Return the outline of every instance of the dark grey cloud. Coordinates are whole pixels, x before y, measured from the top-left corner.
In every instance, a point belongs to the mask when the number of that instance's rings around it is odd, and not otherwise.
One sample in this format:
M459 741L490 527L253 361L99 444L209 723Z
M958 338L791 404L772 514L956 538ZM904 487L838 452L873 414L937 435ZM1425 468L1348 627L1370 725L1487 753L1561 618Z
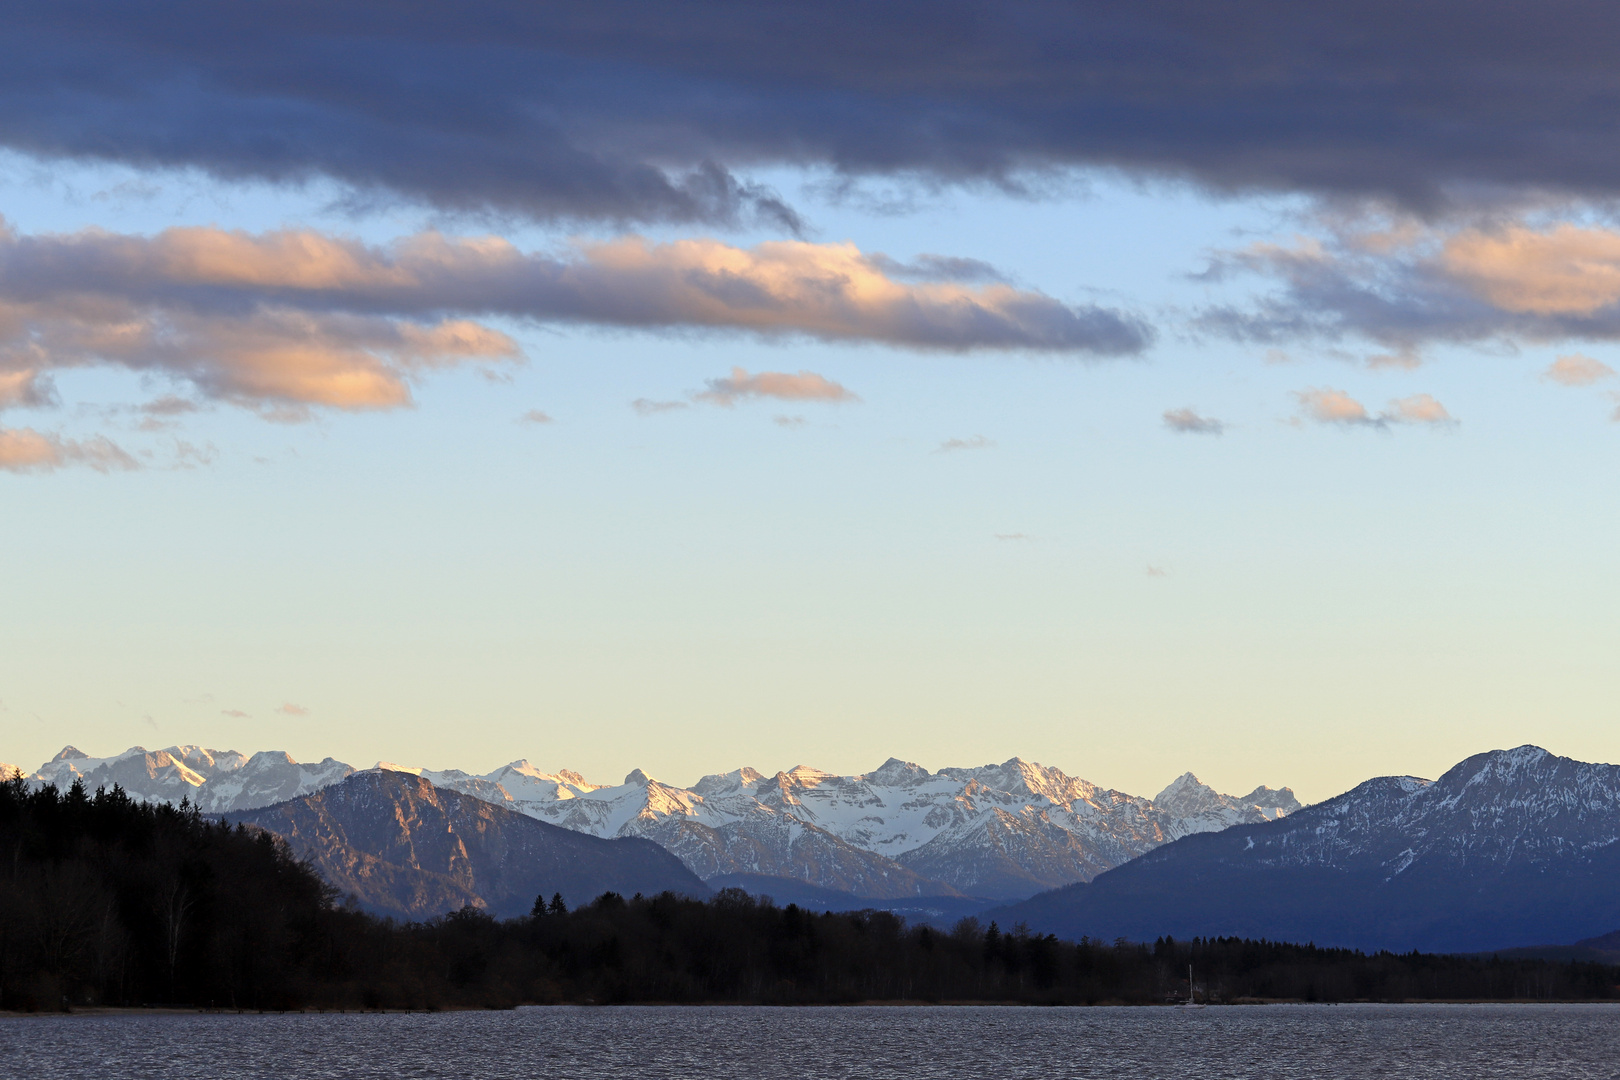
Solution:
M1012 184L1046 169L1091 165L1186 178L1220 189L1380 196L1431 208L1457 187L1537 188L1607 198L1620 190L1620 18L1597 0L1481 4L1476 0L1268 0L1010 1L692 0L377 5L346 0L124 5L88 0L7 1L0 5L0 145L38 156L199 168L221 177L294 181L324 175L364 193L390 193L444 207L560 218L797 224L791 208L745 175L769 164L827 166L839 174Z

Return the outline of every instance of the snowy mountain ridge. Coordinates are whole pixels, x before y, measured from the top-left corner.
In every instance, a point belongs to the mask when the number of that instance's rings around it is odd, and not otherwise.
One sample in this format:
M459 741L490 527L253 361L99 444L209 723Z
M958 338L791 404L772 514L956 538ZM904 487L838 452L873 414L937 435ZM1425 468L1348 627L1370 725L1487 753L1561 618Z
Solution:
M893 757L871 773L842 776L803 766L769 775L749 767L706 776L688 789L665 784L636 769L619 785L596 785L567 769L550 774L521 759L482 775L378 763L378 769L418 775L432 784L517 810L535 819L601 837L638 836L661 843L703 879L734 873L786 877L871 898L970 895L1006 900L1094 876L1169 841L1191 834L1274 820L1300 808L1291 790L1259 787L1243 798L1223 795L1185 773L1152 799L1111 790L1021 758L984 766L930 770ZM69 746L30 778L64 788L79 778L89 787L119 783L135 797L176 802L184 795L206 812L247 810L310 794L356 771L329 758L317 765L299 764L282 752L245 755L177 745L157 752L137 747L111 758L93 759Z
M1023 920L1039 932L1112 938L1242 936L1372 949L1470 952L1582 940L1613 931L1620 922L1620 765L1583 762L1528 745L1472 755L1432 781L1410 776L1381 776L1275 822L1249 825L1169 843L1088 883L1067 886L994 912L1007 924Z
M92 758L70 745L26 778L34 784L49 784L65 792L75 780L82 780L87 790L118 785L136 799L177 803L186 798L204 812L213 813L257 808L309 794L342 780L356 770L329 757L317 764L299 764L286 752L266 751L249 756L233 751L218 751L190 745L179 745L152 752L138 746L107 758Z

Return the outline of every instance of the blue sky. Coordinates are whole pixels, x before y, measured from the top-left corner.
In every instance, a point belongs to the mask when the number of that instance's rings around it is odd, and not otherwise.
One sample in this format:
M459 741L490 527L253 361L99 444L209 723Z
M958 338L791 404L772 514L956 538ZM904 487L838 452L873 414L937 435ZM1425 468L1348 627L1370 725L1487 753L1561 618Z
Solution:
M96 161L23 146L0 159L0 215L17 238L158 241L170 227L327 237L377 250L432 229L453 239L497 236L529 253L633 234L669 244L697 237L743 251L785 240L917 264L927 254L983 260L1019 292L1149 326L1153 341L1130 355L1097 355L1080 346L917 348L859 328L852 339L473 313L521 354L405 371L409 406L353 408L254 395L188 368L119 361L44 362L54 394L4 409L0 426L56 442L1 476L0 758L32 767L69 741L94 754L179 742L485 770L518 757L612 782L634 767L683 783L739 765L866 771L893 754L935 768L1025 756L1130 792L1151 793L1188 768L1227 792L1284 783L1317 800L1380 772L1435 775L1471 752L1529 742L1590 761L1615 758L1616 561L1615 382L1548 377L1556 358L1575 355L1620 368L1608 327L1606 220L1590 200L1421 213L1384 200L1344 207L1308 189L1232 191L1079 161L1040 175L1032 193L973 178L860 175L840 194L838 170L816 161L744 162L737 175L776 193L804 222L796 240L775 221L595 220L436 205L437 195L359 199L345 179L220 178L202 168ZM743 396L726 405L697 396L736 370L817 377L856 398ZM1270 296L1294 319L1339 307L1340 330L1222 331L1209 312L1262 313ZM1371 272L1389 296L1466 297L1425 303L1422 326L1343 298ZM1345 276L1288 292L1287 251ZM1220 431L1177 431L1165 414L1187 408ZM1363 238L1392 221L1419 237L1384 246ZM1408 367L1367 361L1410 343ZM1558 225L1585 228L1574 256ZM141 411L175 397L186 411Z

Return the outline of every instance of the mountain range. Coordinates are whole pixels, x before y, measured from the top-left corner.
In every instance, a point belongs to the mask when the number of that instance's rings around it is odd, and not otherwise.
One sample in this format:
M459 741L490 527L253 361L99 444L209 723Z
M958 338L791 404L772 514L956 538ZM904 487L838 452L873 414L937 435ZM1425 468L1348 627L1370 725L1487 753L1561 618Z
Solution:
M1323 803L1301 808L1287 789L1260 788L1241 799L1220 795L1186 773L1152 800L1104 789L1026 760L934 772L893 758L871 773L844 777L802 767L772 775L741 768L681 789L633 771L620 785L595 785L573 772L544 773L523 760L482 775L384 765L359 773L331 758L312 766L275 752L245 755L181 746L91 760L70 747L27 779L33 784L120 784L139 799L190 800L206 811L280 832L333 882L375 910L416 917L471 902L502 914L524 909L536 891L560 891L572 901L606 888L646 892L658 885L699 896L705 888L737 887L820 911L879 906L943 926L967 913L1068 938L1255 937L1374 949L1468 952L1562 948L1584 957L1613 949L1620 913L1620 766L1579 762L1529 746L1474 755L1433 781L1411 776L1377 777Z
M748 768L707 776L689 788L662 783L636 769L619 785L596 785L567 770L549 774L521 760L482 775L378 763L381 768L418 775L438 788L460 792L545 822L601 838L638 837L660 843L702 880L744 875L759 888L786 895L796 882L888 906L918 898L1012 900L1094 876L1180 836L1278 819L1300 808L1290 789L1260 787L1242 798L1219 794L1188 772L1152 799L1111 790L1018 757L998 765L930 770L893 758L868 774L841 776L802 766L770 775ZM117 783L137 798L178 802L183 796L208 813L238 812L309 795L348 777L355 769L331 758L305 765L280 752L239 753L178 745L155 752L139 747L99 760L68 746L30 778L63 789L79 778L90 788Z
M1434 781L1407 776L1380 777L1279 820L1181 838L1084 883L1077 883L989 913L1007 926L1019 922L1062 937L1127 938L1241 936L1371 949L1471 952L1589 939L1620 927L1620 766L1582 762L1527 746L1471 756Z

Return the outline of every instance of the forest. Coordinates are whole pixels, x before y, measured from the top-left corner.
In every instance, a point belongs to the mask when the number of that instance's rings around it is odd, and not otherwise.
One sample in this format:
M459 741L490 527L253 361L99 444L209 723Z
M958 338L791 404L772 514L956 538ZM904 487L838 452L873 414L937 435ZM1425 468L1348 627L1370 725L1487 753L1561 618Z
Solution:
M268 831L212 823L192 807L139 803L120 790L32 790L15 780L0 785L0 1010L53 1011L96 1006L178 1006L225 1010L506 1008L522 1004L968 1002L1057 1005L1166 1003L1187 1000L1190 963L1199 1001L1613 1000L1620 996L1620 967L1527 959L1376 953L1250 940L1067 941L966 918L947 931L912 925L887 912L815 914L727 889L704 901L666 893L654 897L605 895L570 911L559 896L537 896L531 915L501 921L471 907L426 922L404 923L374 917L347 903Z

